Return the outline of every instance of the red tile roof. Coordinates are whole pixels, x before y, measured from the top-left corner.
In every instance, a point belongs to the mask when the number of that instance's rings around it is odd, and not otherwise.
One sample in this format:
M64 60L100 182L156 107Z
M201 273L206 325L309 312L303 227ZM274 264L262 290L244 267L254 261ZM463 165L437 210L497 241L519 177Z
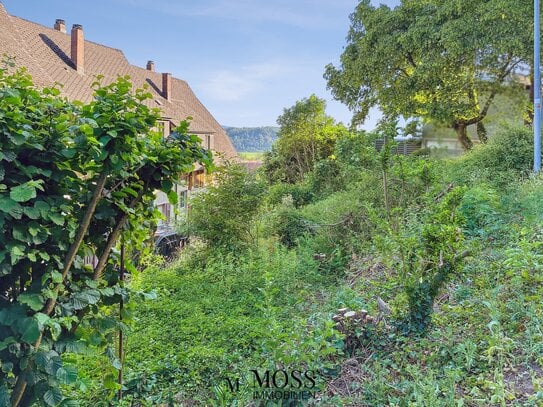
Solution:
M175 125L188 117L192 117L190 128L192 132L213 134L214 150L230 157L236 156L235 148L224 130L205 107L198 99L185 81L172 77L172 95L169 101L164 98L162 92L162 74L132 65L128 61L122 51L89 41L84 41L84 69L83 73L76 70L71 60L71 35L8 14L0 2L0 56L5 55L15 58L16 65L26 67L37 86L51 86L57 82L63 85L61 89L62 93L70 99L88 102L94 97L91 85L95 80L97 75L103 75L105 84L112 82L119 76L129 75L136 88L147 84L153 98L147 102L149 106L161 108L164 117L168 117Z

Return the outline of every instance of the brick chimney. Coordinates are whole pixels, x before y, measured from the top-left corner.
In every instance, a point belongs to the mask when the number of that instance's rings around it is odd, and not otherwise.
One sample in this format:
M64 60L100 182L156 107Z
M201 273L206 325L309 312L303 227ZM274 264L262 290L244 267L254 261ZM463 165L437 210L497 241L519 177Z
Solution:
M71 60L75 68L78 72L83 73L84 71L84 44L83 27L78 24L74 24L71 31Z
M162 73L162 85L163 97L169 101L171 100L171 93L172 83L171 74L169 73Z
M147 63L146 68L149 71L153 71L154 73L155 69L154 61L149 60Z
M56 19L54 26L54 29L63 33L66 33L66 27L65 20L61 19Z

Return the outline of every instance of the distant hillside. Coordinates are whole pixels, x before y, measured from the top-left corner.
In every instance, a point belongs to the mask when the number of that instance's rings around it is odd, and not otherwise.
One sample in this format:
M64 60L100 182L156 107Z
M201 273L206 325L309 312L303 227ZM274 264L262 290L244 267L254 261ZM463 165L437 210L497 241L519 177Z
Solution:
M273 143L276 141L279 128L270 126L262 127L245 127L239 128L235 127L223 126L238 152L253 152L270 151Z

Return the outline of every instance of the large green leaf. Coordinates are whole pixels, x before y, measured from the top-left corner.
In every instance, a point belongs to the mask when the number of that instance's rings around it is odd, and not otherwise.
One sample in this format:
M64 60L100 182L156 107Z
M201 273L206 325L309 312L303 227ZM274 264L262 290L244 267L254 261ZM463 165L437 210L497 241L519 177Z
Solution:
M40 217L40 213L38 209L34 207L30 206L23 208L24 212L25 215L31 219L37 219Z
M57 371L61 368L62 368L62 360L58 355L55 355L51 356L46 366L45 370L48 374L52 375L56 375Z
M21 334L21 340L27 343L32 344L37 340L40 334L39 326L37 321L30 317L28 317L18 321L17 328L18 332Z
M40 230L40 227L38 223L34 222L30 222L30 223L28 226L28 232L32 237L36 237L38 234Z
M39 312L35 314L34 317L38 322L40 327L43 327L46 323L50 321L52 319L47 315L43 313Z
M70 366L66 366L58 369L56 373L56 377L62 385L63 384L68 385L76 382L78 377L77 372L77 371L74 367Z
M13 226L12 233L13 238L20 241L25 242L27 241L27 236L26 227L22 225L18 224L17 224Z
M45 371L49 363L51 358L54 354L54 353L50 351L46 352L44 351L40 351L38 352L37 352L34 359L37 367L41 370Z
M10 194L10 198L17 202L26 202L36 197L36 187L28 183L26 183L15 187L11 189Z
M63 400L63 396L61 392L58 388L51 388L44 394L43 399L45 403L49 406L55 406L59 405L62 401Z
M51 274L52 281L55 283L61 283L63 279L62 275L61 273L57 271L53 271ZM48 260L49 260L49 258L45 259Z
M21 319L25 317L26 311L24 307L18 304L8 307L6 307L0 310L0 325L10 326L16 321Z
M49 213L49 212L51 208L49 204L46 202L41 200L37 200L34 204L34 208L38 210L43 218L44 217Z
M14 200L10 198L3 194L0 198L0 211L8 213L12 216L17 219L21 219L23 211L23 208Z
M10 251L11 260L11 264L14 265L15 264L25 255L24 250L24 246L13 246Z
M77 310L85 308L88 305L96 304L100 298L100 292L94 289L90 289L79 293L77 293L73 296L72 301L73 306Z
M57 225L61 226L64 225L65 218L64 217L62 214L53 212L50 212L48 215L49 219L54 223Z
M19 302L28 305L32 310L37 311L41 310L44 306L45 302L42 296L38 294L32 293L22 293L24 294L20 294L17 298Z

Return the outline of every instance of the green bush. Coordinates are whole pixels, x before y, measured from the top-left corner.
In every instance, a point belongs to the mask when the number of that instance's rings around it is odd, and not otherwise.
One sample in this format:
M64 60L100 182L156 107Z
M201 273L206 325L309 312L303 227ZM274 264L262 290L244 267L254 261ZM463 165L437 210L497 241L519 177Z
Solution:
M321 199L333 193L344 189L349 179L346 174L342 173L340 163L335 159L328 158L320 161L315 164L313 171L307 174L306 181L312 193Z
M240 248L255 241L254 229L251 223L258 211L266 190L264 183L259 180L243 166L235 164L220 168L214 175L213 184L203 191L196 194L190 201L190 208L187 225L191 234L202 239L212 246L224 248Z
M288 248L291 248L295 247L299 239L306 234L314 233L314 229L311 224L302 216L300 212L291 205L287 204L283 204L282 206L278 207L273 216L272 225L272 233L278 236L280 242Z
M533 136L531 130L525 127L504 127L489 139L488 143L477 146L470 152L453 162L447 173L452 180L458 183L473 183L484 181L501 187L529 174L533 166Z
M443 197L443 199L427 209L421 222L416 222L413 228L403 235L398 242L403 264L404 291L407 296L409 309L408 314L405 319L401 322L400 327L404 332L424 333L430 324L435 299L442 288L457 269L463 258L461 251L463 247L464 239L461 229L464 225L462 216L458 215L458 209L465 192L465 188L455 188Z
M74 401L66 397L66 392L81 384L70 354L104 350L110 358L100 367L111 379L120 365L112 346L115 334L126 325L113 315L114 305L128 301L130 294L119 277L119 255L115 248L120 239L128 246L139 246L158 218L158 212L153 208L154 192L161 189L174 204L176 195L172 188L179 176L198 161L207 166L211 156L201 148L198 136L187 134L188 122L181 122L174 137L165 138L153 129L159 118L158 110L148 108L145 100L151 97L144 89L134 89L126 76L102 87L99 76L93 84L94 100L86 104L68 102L57 86L38 90L23 69L13 73L0 63L0 273L0 405L23 406L37 405L58 406L74 405ZM116 386L114 379L107 383L112 391ZM84 259L90 256L97 260L91 264Z
M470 189L465 193L459 206L459 212L463 217L465 221L465 233L469 236L478 236L483 237L496 236L500 228L504 226L500 216L501 204L497 192L492 188L486 185L482 184Z
M375 141L380 135L373 133L357 132L359 133L349 133L341 137L336 141L334 153L337 160L343 168L345 173L348 175L355 171L368 170L378 168L378 154L376 154Z
M271 205L280 205L284 199L290 196L295 207L299 207L310 203L314 198L314 194L308 183L304 182L295 184L279 183L271 186L266 197L266 201Z

